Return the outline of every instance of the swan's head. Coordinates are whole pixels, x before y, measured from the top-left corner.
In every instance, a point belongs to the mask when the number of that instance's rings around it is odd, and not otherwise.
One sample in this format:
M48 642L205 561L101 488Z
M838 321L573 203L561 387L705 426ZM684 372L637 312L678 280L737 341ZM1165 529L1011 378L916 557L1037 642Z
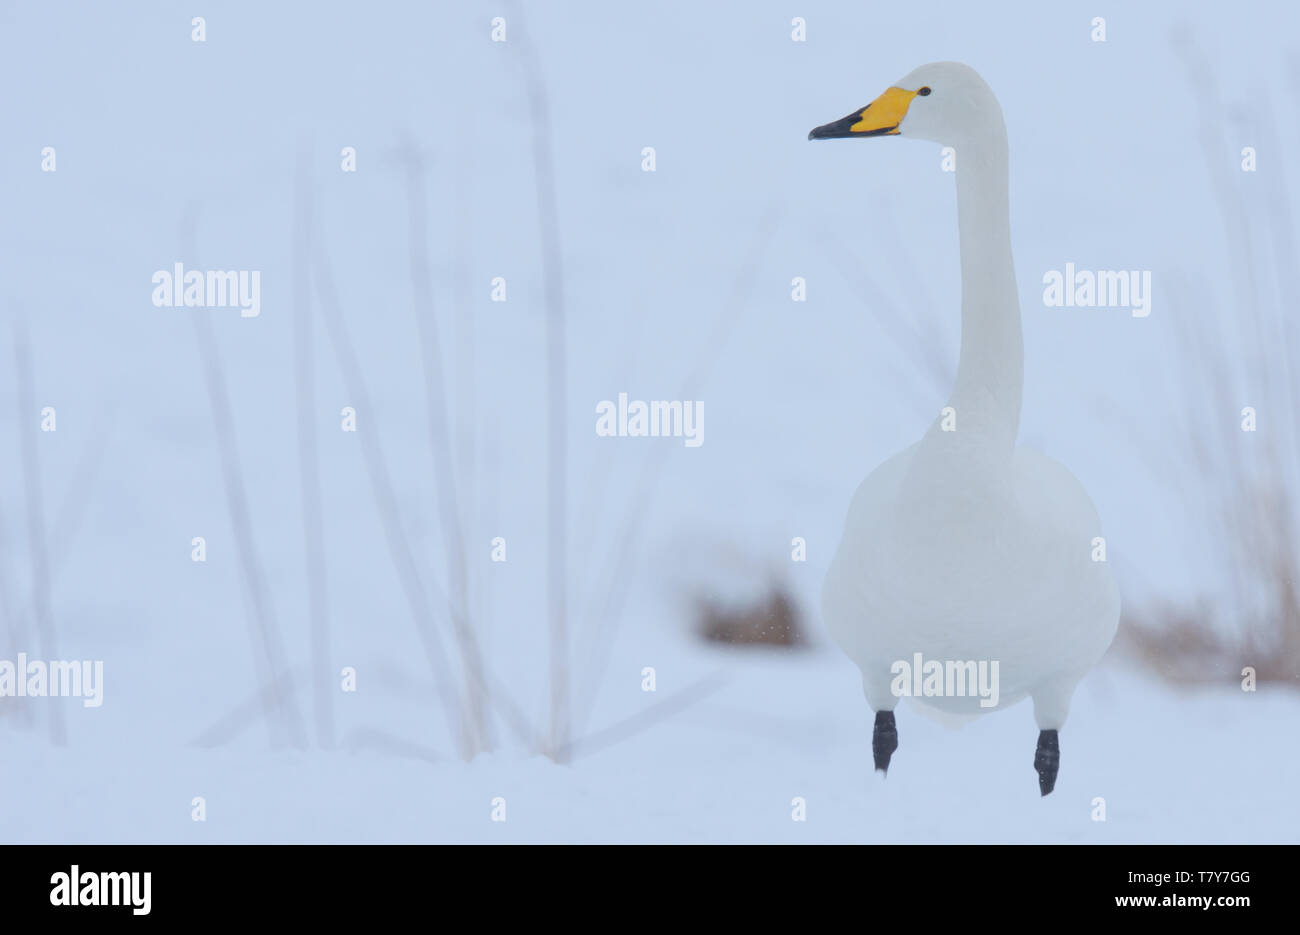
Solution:
M906 136L959 147L1002 127L1001 111L993 92L973 68L960 63L940 62L921 66L888 88L871 103L841 119L813 129L809 134L809 140L884 136Z

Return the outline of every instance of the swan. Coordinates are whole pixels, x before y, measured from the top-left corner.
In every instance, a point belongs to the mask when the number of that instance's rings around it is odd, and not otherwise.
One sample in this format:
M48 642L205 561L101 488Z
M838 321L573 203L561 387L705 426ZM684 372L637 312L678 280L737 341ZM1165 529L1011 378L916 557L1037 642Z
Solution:
M962 294L960 357L949 401L920 439L870 472L852 498L840 541L821 589L823 615L829 634L861 671L865 698L875 714L872 743L875 769L885 773L899 741L893 712L900 697L963 718L1005 708L1030 696L1039 733L1034 762L1042 797L1053 791L1059 767L1059 739L1077 683L1111 645L1119 618L1119 593L1105 555L1097 512L1081 483L1056 460L1016 445L1022 400L1023 342L1009 227L1008 143L1000 105L986 82L968 65L948 62L922 65L862 109L810 131L809 140L890 136L914 137L954 148ZM985 663L998 682L996 696L970 691L970 663ZM916 662L935 677L917 699L910 667Z

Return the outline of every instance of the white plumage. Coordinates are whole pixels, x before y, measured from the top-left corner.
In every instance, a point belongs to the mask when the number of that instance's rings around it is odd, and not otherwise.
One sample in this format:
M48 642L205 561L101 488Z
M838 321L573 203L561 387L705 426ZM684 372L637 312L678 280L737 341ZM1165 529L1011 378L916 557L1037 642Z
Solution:
M920 652L926 660L995 660L999 663L1000 709L1029 695L1040 729L1053 732L1064 724L1076 684L1108 648L1117 627L1120 600L1108 563L1094 560L1094 539L1102 535L1096 511L1081 484L1064 466L1041 454L1016 447L1023 379L1021 321L1010 245L1007 140L1000 107L993 93L973 69L957 63L936 63L916 69L865 109L810 133L810 138L903 135L955 147L962 285L962 341L947 430L941 413L917 443L886 461L863 481L851 502L842 538L824 583L823 611L830 634L861 669L867 701L875 711L892 711L897 702L891 666ZM942 710L972 714L995 710L968 696L919 699Z

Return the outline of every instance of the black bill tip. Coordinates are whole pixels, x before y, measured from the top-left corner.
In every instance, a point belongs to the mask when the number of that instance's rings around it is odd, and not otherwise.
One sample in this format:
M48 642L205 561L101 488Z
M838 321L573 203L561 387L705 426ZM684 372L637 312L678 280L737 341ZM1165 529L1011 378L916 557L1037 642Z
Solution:
M852 132L850 128L861 122L863 118L863 111L858 111L839 120L817 127L810 131L808 136L808 140L866 137L870 137L893 134L897 132L897 125L862 131Z

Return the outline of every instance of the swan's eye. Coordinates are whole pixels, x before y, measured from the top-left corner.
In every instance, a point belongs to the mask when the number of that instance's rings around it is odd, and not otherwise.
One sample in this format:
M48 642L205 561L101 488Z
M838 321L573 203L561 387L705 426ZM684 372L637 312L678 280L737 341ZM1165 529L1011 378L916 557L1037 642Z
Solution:
M923 96L927 96L931 94L931 88L927 86L922 86L917 92L918 95Z

